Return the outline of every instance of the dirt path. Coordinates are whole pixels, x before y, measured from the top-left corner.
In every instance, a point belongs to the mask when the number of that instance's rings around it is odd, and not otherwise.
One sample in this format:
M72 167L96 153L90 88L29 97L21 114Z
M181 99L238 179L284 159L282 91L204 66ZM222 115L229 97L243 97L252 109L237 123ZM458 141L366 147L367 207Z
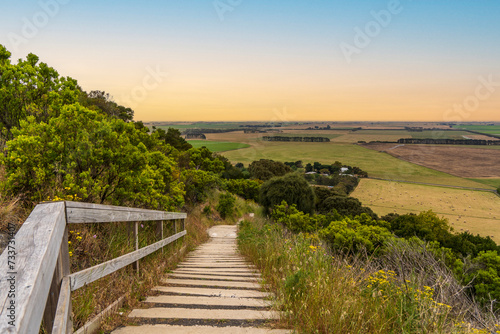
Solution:
M261 290L260 275L238 252L236 242L237 226L221 225L209 229L210 240L190 253L187 259L163 281L163 285L154 288L159 295L146 297L143 308L133 310L128 316L135 325L119 328L111 333L118 334L153 334L166 333L179 334L183 333L218 334L279 334L292 333L287 330L273 330L265 327L269 321L277 318L277 314L269 310L269 303L265 298L269 295Z

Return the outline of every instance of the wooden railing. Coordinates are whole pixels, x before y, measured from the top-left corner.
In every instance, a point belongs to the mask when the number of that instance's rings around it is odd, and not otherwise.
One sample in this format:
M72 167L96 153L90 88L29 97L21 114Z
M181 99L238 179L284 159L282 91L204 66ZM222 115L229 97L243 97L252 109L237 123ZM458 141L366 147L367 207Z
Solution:
M43 319L46 331L54 334L71 333L73 329L71 318L71 292L134 262L138 271L139 265L138 260L174 241L186 235L184 219L188 216L184 213L178 213L75 202L63 201L38 204L14 237L10 239L6 249L0 256L0 333L38 333ZM68 242L68 224L91 223L105 223L107 222L134 222L135 251L87 269L74 273L70 273ZM157 227L161 240L143 248L138 249L138 225L139 221L157 221ZM167 220L174 220L174 235L163 239L163 222ZM181 221L180 232L177 231L177 220Z

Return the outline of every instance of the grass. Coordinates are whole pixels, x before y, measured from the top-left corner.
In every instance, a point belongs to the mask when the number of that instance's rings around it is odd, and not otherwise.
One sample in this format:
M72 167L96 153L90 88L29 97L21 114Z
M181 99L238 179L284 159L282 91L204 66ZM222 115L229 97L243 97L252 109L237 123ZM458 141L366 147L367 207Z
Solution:
M240 162L248 164L255 160L264 159L270 159L281 162L302 160L304 163L317 161L324 164L331 164L338 161L348 165L359 167L368 172L369 176L386 179L442 184L469 187L484 187L484 185L476 182L407 162L393 157L386 153L379 152L356 145L351 144L331 143L266 142L258 140L248 141L252 146L248 148L224 153L227 158L234 163Z
M479 132L487 134L500 135L500 125L458 125L460 126L455 126L455 128L460 129L465 129Z
M500 186L500 178L471 178L469 179L475 182L478 182L483 184L488 185L495 188L499 188Z
M411 213L418 213L423 211L432 210L440 216L448 219L450 224L457 232L466 231L484 236L491 236L496 242L500 242L500 197L492 193L457 189L375 180L362 179L351 196L359 199L362 203L370 208L379 215L383 215L394 212L402 214Z
M188 140L189 143L195 148L199 148L204 146L208 148L210 151L215 152L222 152L241 149L250 147L250 145L241 143L229 142L218 141L196 140Z
M240 251L261 270L262 276L268 288L276 296L272 307L281 313L281 325L293 329L299 333L369 333L490 333L485 329L473 329L470 313L478 310L473 303L468 302L460 286L446 268L421 246L395 241L389 247L384 259L380 261L361 256L348 258L340 254L332 254L315 235L305 234L293 235L286 231L278 224L271 224L261 218L254 221L245 221L241 224L238 239ZM425 268L423 273L419 268Z
M452 139L462 139L471 133L464 131L439 131L427 130L420 132L412 132L405 130L386 130L369 129L365 130L360 130L347 133L343 136L336 139L335 141L344 142L356 143L359 141L364 141L368 142L373 141L390 141L394 142L402 138L429 138Z

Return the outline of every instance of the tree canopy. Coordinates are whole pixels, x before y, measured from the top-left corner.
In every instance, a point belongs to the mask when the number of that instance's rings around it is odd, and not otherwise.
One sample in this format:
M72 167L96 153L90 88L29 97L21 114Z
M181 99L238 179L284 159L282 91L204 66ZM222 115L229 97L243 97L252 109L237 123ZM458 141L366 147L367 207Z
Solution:
M299 210L308 213L313 213L315 201L314 193L311 187L303 177L294 173L280 177L276 177L269 180L262 185L260 191L260 204L269 211L273 207L284 201L291 205L295 204Z

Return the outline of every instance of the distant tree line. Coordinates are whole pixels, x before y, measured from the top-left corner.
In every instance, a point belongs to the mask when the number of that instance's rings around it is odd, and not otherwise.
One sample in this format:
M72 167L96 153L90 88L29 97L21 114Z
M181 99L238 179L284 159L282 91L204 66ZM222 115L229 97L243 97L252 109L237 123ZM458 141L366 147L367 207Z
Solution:
M241 131L241 130L236 128L220 129L203 129L205 128L196 129L192 128L194 129L186 129L181 133L184 135L193 134L197 134L216 133L224 133L228 132Z
M267 124L249 125L239 125L239 127L252 128L261 128L278 127L282 127L282 124L280 123L269 123L271 124Z
M273 141L294 142L330 142L330 139L325 137L296 137L276 136L264 136L262 139L265 141Z
M500 140L489 140L467 139L428 139L406 138L398 139L398 143L403 144L422 144L455 145L484 145L488 146L495 145L500 145Z
M191 134L186 134L186 139L206 139L206 135L202 133L189 133Z

